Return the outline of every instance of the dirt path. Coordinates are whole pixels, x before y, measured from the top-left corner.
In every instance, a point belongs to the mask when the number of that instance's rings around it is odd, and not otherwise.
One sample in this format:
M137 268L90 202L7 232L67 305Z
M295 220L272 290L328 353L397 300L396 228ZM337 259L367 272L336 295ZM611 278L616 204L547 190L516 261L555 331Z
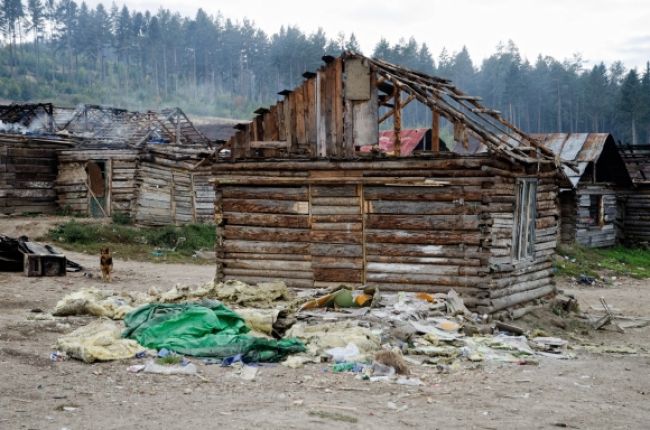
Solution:
M379 428L502 429L517 428L646 429L650 415L650 357L646 354L618 356L577 352L578 359L563 361L543 357L539 366L526 366L486 364L448 374L437 374L432 368L414 369L426 385L414 387L357 381L352 375L327 373L325 365L313 365L295 370L275 365L262 366L255 381L244 381L235 376L232 369L198 364L202 378L127 373L126 367L138 360L90 365L72 360L52 364L48 357L57 336L89 321L85 318L68 318L55 321L31 321L33 308L49 309L65 294L86 286L105 288L98 279L76 274L63 278L26 278L19 274L0 273L0 426L4 429L145 429L231 428L362 429ZM116 261L114 289L145 291L152 286L165 290L177 283L194 284L211 281L213 266L142 263ZM598 303L598 297L604 296L612 306L627 314L645 316L650 315L650 285L646 281L620 280L616 286L607 288L578 288L562 283L559 287L580 297L583 308ZM609 331L600 333L597 341L642 347L650 345L650 328L628 330L624 335ZM68 253L69 257L98 273L97 256Z

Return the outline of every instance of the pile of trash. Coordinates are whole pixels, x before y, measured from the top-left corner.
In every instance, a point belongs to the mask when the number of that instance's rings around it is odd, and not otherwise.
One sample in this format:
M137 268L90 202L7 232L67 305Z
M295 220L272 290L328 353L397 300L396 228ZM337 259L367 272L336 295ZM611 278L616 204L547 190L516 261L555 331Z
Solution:
M410 371L412 366L431 366L444 373L461 367L463 363L500 363L535 364L542 355L564 359L572 357L566 340L540 335L525 336L524 330L508 324L491 322L488 315L479 315L468 310L460 296L453 289L445 294L410 293L382 293L374 288L352 289L342 285L333 289L292 292L281 282L266 282L254 286L237 281L193 287L177 286L164 293L152 288L146 293L130 293L92 289L85 289L66 296L56 306L52 314L56 316L89 315L102 318L59 339L56 348L71 357L88 362L127 358L145 354L156 357L164 350L183 358L176 365L181 367L185 356L202 359L205 364L219 363L229 365L240 363L242 374L255 374L247 366L252 363L279 362L292 369L311 363L323 363L334 372L350 372L358 379L415 385L423 383ZM161 371L159 362L151 361L145 365L138 365L129 371ZM177 373L188 372L180 367Z

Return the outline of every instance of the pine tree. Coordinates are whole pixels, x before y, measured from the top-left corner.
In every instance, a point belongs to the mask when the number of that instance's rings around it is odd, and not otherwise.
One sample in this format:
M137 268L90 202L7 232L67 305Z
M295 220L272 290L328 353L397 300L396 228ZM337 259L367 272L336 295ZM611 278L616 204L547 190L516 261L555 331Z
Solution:
M627 128L623 132L623 136L627 141L633 145L637 145L637 139L638 135L637 130L638 122L641 116L642 108L641 83L636 70L632 68L625 77L621 85L618 107L623 126Z

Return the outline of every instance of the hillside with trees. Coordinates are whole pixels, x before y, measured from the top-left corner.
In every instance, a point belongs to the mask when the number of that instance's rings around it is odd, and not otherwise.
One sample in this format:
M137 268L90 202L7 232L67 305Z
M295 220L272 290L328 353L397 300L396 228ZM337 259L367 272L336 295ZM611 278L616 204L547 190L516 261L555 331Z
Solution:
M249 20L237 22L221 15L212 16L200 9L193 18L166 9L150 12L132 11L127 7L97 5L94 9L73 0L0 0L3 43L0 49L0 97L10 101L52 101L58 104L97 103L136 109L175 105L192 114L248 118L256 107L274 103L278 91L295 86L302 78L302 72L318 69L323 54L336 55L345 50L361 51L354 33L329 38L321 28L307 33L296 27L288 26L268 35ZM392 45L383 39L377 42L374 51L366 54L453 80L455 84L468 93L482 96L485 104L501 111L505 118L528 132L611 132L627 143L650 143L650 62L643 70L627 69L618 61L607 67L603 62L587 69L580 56L562 61L542 55L533 61L523 58L513 41L499 45L493 54L478 64L473 61L467 49L452 53L444 49L435 59L428 46L411 38ZM426 117L416 112L407 119L407 127L426 124Z

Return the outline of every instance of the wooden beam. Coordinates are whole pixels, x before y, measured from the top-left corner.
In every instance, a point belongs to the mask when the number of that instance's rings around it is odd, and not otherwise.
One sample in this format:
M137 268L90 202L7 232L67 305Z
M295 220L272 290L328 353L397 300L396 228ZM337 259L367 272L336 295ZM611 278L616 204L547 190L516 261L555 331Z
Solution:
M436 110L432 110L432 127L431 142L432 146L431 148L434 153L438 153L440 150L439 140L440 138L440 113Z
M396 80L392 82L394 82L394 121L393 125L394 133L394 142L393 155L399 157L401 154L401 126L402 128L401 119L402 110L401 103L401 88Z
M381 124L383 122L395 113L395 108L394 108L384 114L378 121L378 124ZM410 94L407 98L401 101L401 107L403 108L416 98L414 94Z
M284 149L288 148L288 141L250 141L250 147L254 149Z

